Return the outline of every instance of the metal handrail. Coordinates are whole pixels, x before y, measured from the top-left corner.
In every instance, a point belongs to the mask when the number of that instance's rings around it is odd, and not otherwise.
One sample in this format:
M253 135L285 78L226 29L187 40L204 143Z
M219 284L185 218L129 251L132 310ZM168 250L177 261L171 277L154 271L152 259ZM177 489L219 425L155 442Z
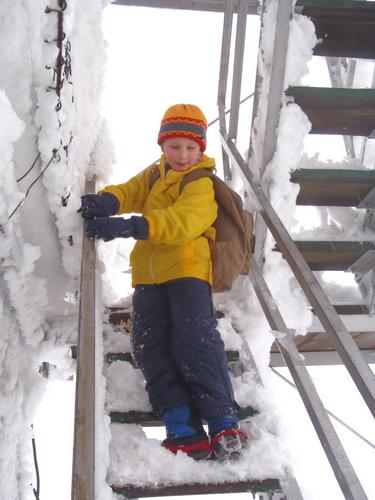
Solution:
M72 483L71 500L95 500L95 494L95 258L95 242L83 234L82 243L82 252L80 298L77 359L75 407L74 430ZM86 180L85 193L95 193L95 180Z
M254 260L251 266L250 277L254 290L270 325L273 330L283 333L285 337L275 338L276 343L291 374L328 459L339 484L346 499L358 500L367 498L359 480L341 443L332 423L307 370L293 340L294 335L290 332L281 315L262 275Z

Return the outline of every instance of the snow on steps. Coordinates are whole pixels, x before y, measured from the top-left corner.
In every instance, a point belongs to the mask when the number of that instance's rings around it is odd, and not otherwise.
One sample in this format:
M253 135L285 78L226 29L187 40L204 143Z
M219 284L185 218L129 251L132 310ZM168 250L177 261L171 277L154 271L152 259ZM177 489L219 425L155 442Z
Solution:
M253 373L238 368L238 353L241 344L238 336L225 318L219 319L219 326L227 351L227 355L237 366L236 376L231 373L232 381L236 399L241 408L241 426L251 437L251 444L238 462L221 464L214 461L196 462L183 454L174 455L159 445L164 437L163 429L148 429L147 426L160 426L160 422L152 415L151 407L145 390L143 377L140 370L135 369L131 361L129 332L130 328L130 315L128 310L112 308L108 310L108 322L104 327L104 341L106 361L105 373L107 383L106 410L111 416L111 435L110 453L111 459L108 474L108 481L115 492L128 498L177 495L250 491L254 492L269 491L281 493L279 479L283 478L290 464L275 426L274 410L270 409L269 396L266 390L255 382ZM124 425L121 421L136 422Z
M202 494L253 492L273 492L272 498L276 500L276 494L279 493L278 498L285 499L280 490L279 482L272 479L267 479L262 481L239 481L235 483L218 483L208 484L194 483L178 485L167 485L151 487L135 487L131 485L127 485L120 487L113 486L113 491L118 494L123 495L128 499L143 497L186 495L204 495Z

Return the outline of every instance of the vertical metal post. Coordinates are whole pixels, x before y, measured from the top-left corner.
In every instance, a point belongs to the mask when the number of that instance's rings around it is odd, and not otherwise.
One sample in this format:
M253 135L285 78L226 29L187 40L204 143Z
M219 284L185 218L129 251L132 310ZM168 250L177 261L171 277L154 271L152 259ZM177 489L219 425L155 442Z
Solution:
M363 137L362 139L359 156L359 159L361 163L364 163L365 157L366 147L368 142L368 138L367 137ZM372 78L371 87L371 88L375 88L375 65L374 65Z
M284 88L285 71L289 34L289 25L293 10L293 0L278 0L274 23L269 20L270 25L265 33L264 19L272 9L273 0L264 0L262 9L261 28L254 100L250 137L248 161L248 167L256 179L260 180L267 165L275 153L277 142L277 130ZM263 249L266 236L266 227L261 217L256 217L254 229L255 235L255 243L254 256L259 266L263 265ZM264 43L265 37L271 46L270 50L265 50ZM273 26L273 33L269 32Z
M351 88L353 83L354 75L355 73L356 61L352 59L349 60L347 72L345 82L342 75L342 69L344 65L345 60L344 58L328 57L327 56L326 61L332 87L345 88ZM353 136L344 135L343 138L347 156L351 158L355 159L356 157L353 139Z
M292 0L278 0L278 4L276 16L276 21L274 26L272 56L271 60L258 61L256 81L256 92L254 100L252 123L252 131L249 148L249 163L252 169L256 168L261 174L276 150L277 133L276 135L284 87L285 69L289 35L289 25L294 6ZM262 21L265 14L271 6L272 0L265 0L262 13ZM264 34L264 27L262 24L260 39L260 48L262 48L263 36L270 37L269 33ZM267 65L271 67L269 75L264 75L264 69ZM255 119L258 119L257 127L253 127ZM264 57L263 52L259 51L259 58Z
M222 41L218 88L218 98L217 102L219 109L219 113L220 125L224 125L221 120L223 120L225 125L225 101L226 97L229 63L232 27L233 19L233 8L234 0L228 0L225 4Z
M82 247L81 278L77 360L75 410L73 458L72 485L71 500L95 500L95 494L95 242L83 234ZM85 187L85 193L95 193L95 180L87 180Z
M238 8L236 33L236 37L234 59L232 84L231 103L231 109L228 134L230 139L236 140L237 136L239 116L240 97L242 82L242 76L244 52L248 6L247 0L240 0Z
M218 91L218 97L217 101L219 114L219 126L220 130L225 130L226 128L225 116L226 98L230 52L231 38L233 19L234 0L227 0L225 4L222 41ZM228 156L222 147L222 153L224 177L226 181L231 179L231 170Z

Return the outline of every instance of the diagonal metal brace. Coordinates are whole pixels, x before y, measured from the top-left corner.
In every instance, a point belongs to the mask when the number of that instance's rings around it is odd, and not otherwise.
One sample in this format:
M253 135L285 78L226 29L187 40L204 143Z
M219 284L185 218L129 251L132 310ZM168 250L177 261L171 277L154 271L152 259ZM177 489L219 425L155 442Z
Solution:
M369 250L359 258L356 262L352 264L348 270L352 272L354 275L355 280L358 284L359 289L365 301L371 315L375 312L375 250Z
M220 132L219 137L223 146L231 160L243 173L247 189L251 190L259 206L259 212L292 270L296 278L326 331L366 403L375 418L375 376L364 359L354 341L311 270L260 186L254 181L251 173L244 160L234 144L230 141Z
M288 329L280 312L256 263L253 258L249 277L265 315L272 329L281 332L285 332L284 336L275 340L293 379L306 408L313 425L339 484L346 499L367 499L365 493L330 420L317 391L303 362L303 358L300 354L293 340L293 336Z
M356 208L367 209L375 209L375 187L373 187L369 193L365 196L357 206Z

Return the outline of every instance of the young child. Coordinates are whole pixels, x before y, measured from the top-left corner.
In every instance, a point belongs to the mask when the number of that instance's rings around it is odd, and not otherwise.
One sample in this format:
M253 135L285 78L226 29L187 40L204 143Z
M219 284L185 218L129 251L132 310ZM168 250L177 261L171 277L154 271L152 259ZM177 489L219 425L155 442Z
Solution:
M109 241L117 237L132 237L137 240L130 257L132 272L132 284L134 288L132 318L132 349L134 358L141 368L146 381L146 389L154 412L165 423L167 436L162 445L173 452L182 451L195 459L214 458L221 460L237 458L249 439L238 427L237 404L234 399L223 343L217 330L217 321L213 310L211 289L212 275L209 245L204 233L214 237L215 231L212 225L218 215L212 180L206 176L187 183L180 194L180 183L187 173L197 169L214 169L215 161L205 155L207 120L197 105L177 104L168 108L163 117L157 141L163 153L157 165L150 166L124 184L106 186L99 194L82 196L81 216L90 220L86 232L89 237ZM124 213L140 213L127 219L109 216ZM150 175L154 168L159 170L156 182L151 182ZM209 438L202 425L202 419L208 423Z

